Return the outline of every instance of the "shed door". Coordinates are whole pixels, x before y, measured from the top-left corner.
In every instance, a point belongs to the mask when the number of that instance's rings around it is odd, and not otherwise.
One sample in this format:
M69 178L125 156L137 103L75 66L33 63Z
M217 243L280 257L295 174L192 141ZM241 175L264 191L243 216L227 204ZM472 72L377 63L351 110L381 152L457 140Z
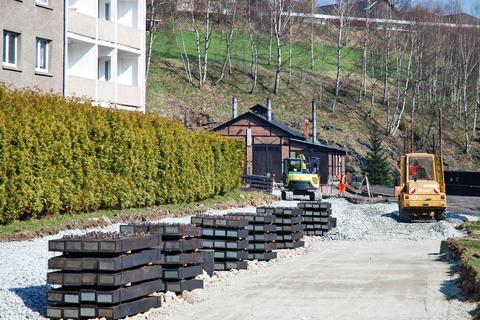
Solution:
M253 175L261 175L274 174L277 182L281 180L282 172L282 167L281 146L279 145L257 144L253 146Z
M328 153L326 152L317 151L317 150L306 149L301 151L297 151L296 154L297 158L300 154L302 154L306 157L318 157L320 161L320 183L325 186L328 182L328 178L329 174L328 170L329 168Z

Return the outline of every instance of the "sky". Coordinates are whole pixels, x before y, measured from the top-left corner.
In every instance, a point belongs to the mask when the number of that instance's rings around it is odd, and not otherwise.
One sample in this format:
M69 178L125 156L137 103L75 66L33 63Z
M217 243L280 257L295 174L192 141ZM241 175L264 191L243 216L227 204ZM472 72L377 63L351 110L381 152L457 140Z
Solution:
M479 16L479 14L480 8L480 0L459 0L459 2L462 6L463 11L469 13L473 15ZM421 3L438 4L443 5L448 3L452 1L448 0L413 0L414 2ZM335 2L335 0L316 0L319 5L336 3ZM477 5L479 8L475 9Z

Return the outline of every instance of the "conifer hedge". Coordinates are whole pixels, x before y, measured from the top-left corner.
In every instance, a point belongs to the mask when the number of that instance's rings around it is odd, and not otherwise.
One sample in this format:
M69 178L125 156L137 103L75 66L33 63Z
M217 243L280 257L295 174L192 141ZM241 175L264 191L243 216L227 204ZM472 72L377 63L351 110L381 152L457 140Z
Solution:
M59 214L67 212L82 212L107 208L125 208L172 203L191 202L224 193L239 186L245 160L243 142L222 137L216 134L202 131L190 132L178 122L153 115L99 108L77 101L67 101L58 96L30 91L11 90L0 86L0 223L7 223L15 219L26 219L49 214Z

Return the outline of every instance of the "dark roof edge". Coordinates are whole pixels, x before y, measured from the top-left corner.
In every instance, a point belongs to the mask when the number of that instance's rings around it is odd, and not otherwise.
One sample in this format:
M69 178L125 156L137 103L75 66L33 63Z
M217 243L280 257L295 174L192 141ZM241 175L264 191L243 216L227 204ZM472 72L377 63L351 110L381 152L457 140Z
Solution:
M217 131L222 129L230 125L236 121L240 120L248 115L252 115L257 118L273 126L279 130L286 133L290 136L294 136L298 138L302 138L301 134L294 129L292 128L283 128L282 125L278 125L281 123L276 123L276 121L270 121L262 116L251 111L247 111L247 112L240 115L235 118L231 119L224 123L212 129L212 131ZM286 124L285 127L287 127Z
M305 144L318 147L334 150L341 152L347 153L347 151L346 149L334 146L326 145L318 143L314 143L309 141L306 141L292 138L289 140L296 142Z

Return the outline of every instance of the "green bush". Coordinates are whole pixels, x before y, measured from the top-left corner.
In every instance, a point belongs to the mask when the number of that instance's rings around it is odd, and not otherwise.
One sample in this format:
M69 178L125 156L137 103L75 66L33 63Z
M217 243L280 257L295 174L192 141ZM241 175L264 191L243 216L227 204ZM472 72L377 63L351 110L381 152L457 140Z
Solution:
M99 108L77 101L67 101L58 96L30 91L10 90L0 86L0 223L7 223L15 219L23 219L67 212L82 212L106 208L122 208L196 201L229 191L239 186L245 160L243 142L222 137L213 133L202 131L190 132L178 122L153 115Z

